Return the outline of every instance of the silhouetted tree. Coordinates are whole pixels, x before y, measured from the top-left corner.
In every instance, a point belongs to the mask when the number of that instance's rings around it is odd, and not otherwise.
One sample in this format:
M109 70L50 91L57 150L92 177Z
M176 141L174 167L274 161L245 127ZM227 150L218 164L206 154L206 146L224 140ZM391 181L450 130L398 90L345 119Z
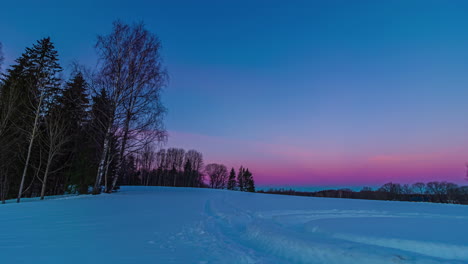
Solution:
M2 65L4 60L3 49L2 43L0 41L0 74L2 70Z
M224 165L220 164L213 163L209 164L205 167L205 169L207 174L210 180L210 187L213 188L222 189L226 187L228 176L227 169Z
M17 202L19 203L23 193L24 184L30 164L31 156L35 141L39 132L40 120L48 111L54 102L54 98L60 87L60 81L58 74L62 69L58 63L58 54L50 38L45 38L40 40L31 48L27 48L25 53L17 61L17 67L22 68L22 73L19 77L24 79L23 85L27 86L21 88L26 91L27 100L28 98L26 111L22 114L31 118L32 122L26 124L26 132L28 140L23 171L19 188ZM17 68L14 67L10 74L14 73Z
M252 173L248 170L250 169L246 169L243 175L244 175L245 191L250 192L255 192L255 185Z
M203 182L203 172L202 174L203 166L203 154L195 150L190 150L186 152L185 156L185 160L190 160L191 165L193 173L192 172L191 178L191 182L189 185L194 187L198 187L202 186Z
M66 119L65 112L62 111L60 105L56 105L52 107L52 111L44 119L44 129L45 131L43 139L43 144L46 148L44 152L47 153L45 163L45 168L44 175L41 181L42 185L40 199L43 200L46 192L47 181L49 174L52 174L62 169L66 166L66 163L63 163L55 167L53 172L52 168L57 162L57 157L65 154L65 148L66 144L72 140L72 139L68 133L68 123L69 123Z
M227 185L227 189L230 190L234 190L236 187L236 174L234 168L232 168L230 172L228 181Z
M362 192L368 192L372 191L372 188L367 186L366 186L362 188L361 191Z
M424 194L426 191L426 187L425 183L421 182L417 182L417 183L412 184L412 189L415 193L420 194Z
M87 193L89 188L93 183L93 179L91 175L95 174L96 165L96 156L98 149L96 141L99 137L92 126L92 119L90 111L90 104L88 96L88 90L89 86L84 77L81 71L75 71L70 79L66 84L63 92L63 96L58 99L61 109L62 115L67 127L67 135L70 139L65 148L67 152L61 159L61 163L68 166L64 170L64 176L67 182L68 186L70 192Z
M160 90L166 84L167 75L162 66L160 55L161 44L158 37L145 29L143 23L128 25L116 20L113 25L113 30L110 35L99 36L96 47L100 57L100 71L98 75L97 84L107 90L111 100L111 118L107 126L108 131L104 145L103 155L98 169L97 182L102 178L105 165L105 156L109 150L110 132L114 126L119 127L119 152L117 166L117 173L113 178L110 190L114 188L122 172L121 167L129 150L134 150L142 147L152 141L162 141L167 136L162 125L162 119L164 111L160 99Z
M245 171L243 167L241 166L239 169L237 177L237 180L238 188L240 191L244 191L245 190L245 186L244 175Z
M387 193L390 195L390 199L396 199L402 192L402 188L400 184L390 182L383 185L383 186L378 189L378 191Z

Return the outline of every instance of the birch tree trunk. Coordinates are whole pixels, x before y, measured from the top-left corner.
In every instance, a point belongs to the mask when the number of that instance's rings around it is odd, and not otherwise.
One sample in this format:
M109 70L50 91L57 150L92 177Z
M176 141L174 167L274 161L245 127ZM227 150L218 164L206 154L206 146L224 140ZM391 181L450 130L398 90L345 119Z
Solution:
M40 200L44 200L45 192L46 188L46 184L49 172L50 166L52 162L53 158L53 153L52 155L50 151L47 160L46 168L44 173L44 177L42 181L42 186L41 191Z
M30 136L28 150L24 168L23 171L19 190L18 194L17 203L20 203L20 200L23 192L24 184L24 183L28 169L34 140L36 136L39 118L40 116L40 110L45 93L45 91L43 90L40 97L38 105L36 109L35 118L32 132Z
M101 182L105 172L106 163L107 159L107 156L109 152L110 144L111 130L112 123L111 122L107 129L104 141L103 150L99 164L95 183L92 194L99 194L101 191Z
M128 139L131 115L129 112L133 107L134 100L133 99L130 103L130 110L128 110L125 120L123 131L123 135L119 156L119 160L116 171L118 173L114 176L110 190L106 191L111 193L114 189L117 183L118 179L119 176L123 174L123 165L125 161L125 151Z

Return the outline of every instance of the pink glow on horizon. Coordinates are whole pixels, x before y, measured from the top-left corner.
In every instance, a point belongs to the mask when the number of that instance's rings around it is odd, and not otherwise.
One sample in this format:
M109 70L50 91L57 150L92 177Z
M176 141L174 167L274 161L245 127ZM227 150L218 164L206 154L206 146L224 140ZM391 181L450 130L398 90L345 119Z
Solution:
M225 164L228 168L233 167L237 170L240 165L247 167L254 173L257 185L376 185L391 181L403 183L412 183L418 181L450 181L460 184L465 184L465 157L468 157L468 152L461 148L441 150L436 149L431 152L420 153L416 152L409 152L386 154L344 153L340 152L312 150L289 145L253 142L171 131L168 147L182 147L186 149L197 149L204 154L205 164L213 162Z

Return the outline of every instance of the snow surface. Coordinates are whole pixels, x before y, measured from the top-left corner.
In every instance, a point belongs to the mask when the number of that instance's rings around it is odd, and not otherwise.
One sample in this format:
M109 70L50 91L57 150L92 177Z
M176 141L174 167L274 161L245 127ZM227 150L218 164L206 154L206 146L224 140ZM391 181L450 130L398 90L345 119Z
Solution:
M28 200L24 203L0 205L0 263L220 263L358 263L362 264L399 263L468 263L468 206L440 204L377 201L286 196L205 189L157 187L123 187L119 193L54 198L43 201Z

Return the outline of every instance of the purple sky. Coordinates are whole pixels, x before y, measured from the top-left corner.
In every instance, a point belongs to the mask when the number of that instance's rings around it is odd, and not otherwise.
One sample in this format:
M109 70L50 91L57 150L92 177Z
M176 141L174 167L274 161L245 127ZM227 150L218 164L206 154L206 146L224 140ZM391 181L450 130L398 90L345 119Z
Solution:
M164 93L164 102L169 110L165 124L171 135L167 147L194 148L204 153L206 162L218 162L237 167L242 164L252 170L259 184L334 185L380 184L388 181L407 182L437 180L448 180L464 184L465 163L468 159L468 3L464 1L228 1L96 1L86 0L72 3L56 0L35 1L34 0L2 2L3 13L0 17L0 36L9 65L28 46L41 37L51 36L61 55L62 64L66 66L74 60L91 66L96 58L93 49L97 34L110 32L112 20L119 18L127 22L143 20L149 29L159 35L164 45L163 55L172 80Z

